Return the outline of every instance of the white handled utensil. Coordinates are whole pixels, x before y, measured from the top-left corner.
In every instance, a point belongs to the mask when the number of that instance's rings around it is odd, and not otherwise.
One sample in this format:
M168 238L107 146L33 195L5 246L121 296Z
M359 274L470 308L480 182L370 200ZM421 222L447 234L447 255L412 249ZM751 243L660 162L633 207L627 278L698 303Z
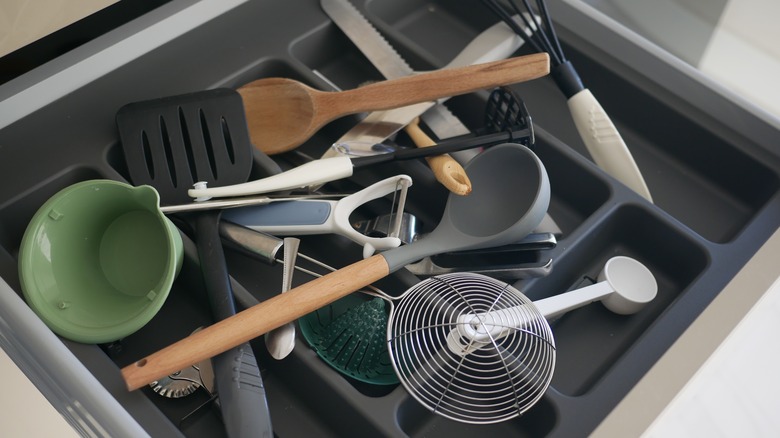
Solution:
M569 311L599 300L610 310L618 314L626 315L638 312L657 295L657 283L651 271L635 259L623 256L617 256L608 260L599 276L598 283L579 289L533 302L533 306L548 320ZM492 345L499 339L519 330L523 330L529 319L527 305L520 305L478 313L466 313L458 316L456 328L451 331L447 338L448 347L456 354L465 355L485 346Z
M531 47L538 52L548 53L551 58L551 74L556 84L567 99L568 106L576 128L594 162L606 172L652 203L651 194L632 155L612 121L588 88L582 82L572 63L566 57L560 45L544 0L538 0L539 18L537 19L528 2L521 2L525 9L525 13L517 15L509 15L513 12L520 12L521 8L516 0L510 0L511 8L504 7L497 0L481 0L491 10Z

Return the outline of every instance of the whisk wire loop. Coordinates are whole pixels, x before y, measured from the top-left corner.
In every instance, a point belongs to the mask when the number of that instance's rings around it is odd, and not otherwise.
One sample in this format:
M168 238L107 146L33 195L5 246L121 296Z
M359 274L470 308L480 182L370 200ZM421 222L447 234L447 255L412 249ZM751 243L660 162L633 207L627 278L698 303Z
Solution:
M527 28L537 40L544 51L550 54L553 65L560 65L563 61L563 57L561 51L556 51L556 47L551 43L552 35L548 36L546 32L551 28L551 22L546 20L544 16L541 16L542 20L538 20L530 17L536 17L530 5L527 0L521 0L526 10L522 11L515 0L510 0L510 3L515 11L523 20ZM537 5L540 3L537 0Z
M565 55L560 44L560 42L554 27L545 0L537 0L537 6L541 16L546 25L546 28L554 45L554 52L556 52L559 58L560 64L568 62L568 60Z
M510 285L492 278L468 273L458 273L438 276L421 282L405 293L394 307L388 325L388 347L394 368L401 382L413 397L430 410L453 420L477 424L495 423L521 415L542 397L551 379L555 361L555 345L549 325L530 300ZM461 339L461 344L471 345L467 354L452 349L449 338L462 326L470 324L473 329L489 333L487 339ZM498 336L491 334L492 324L479 318L489 313L498 312L494 322L499 326L515 327Z

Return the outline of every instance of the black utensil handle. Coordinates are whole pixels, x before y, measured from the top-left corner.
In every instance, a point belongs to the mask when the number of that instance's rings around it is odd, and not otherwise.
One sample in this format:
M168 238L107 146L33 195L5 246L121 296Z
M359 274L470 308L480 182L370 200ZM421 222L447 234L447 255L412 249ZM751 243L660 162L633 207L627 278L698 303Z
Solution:
M463 136L443 141L434 146L422 148L399 149L394 152L363 157L351 158L352 163L355 168L376 164L393 160L406 160L422 158L465 150L480 147L487 147L502 143L513 141L516 142L523 138L527 138L530 134L529 128L523 128L512 131L494 133L477 136Z
M197 214L195 220L198 253L200 261L200 266L213 317L217 321L227 318L235 314L235 306L232 299L232 288L230 282L219 230L220 211L205 211Z
M271 420L260 371L250 345L246 343L216 356L213 360L216 387L219 398L223 420L229 438L242 437L273 436ZM220 211L207 211L196 214L197 246L201 269L213 315L216 321L235 315L235 307L232 290L219 231Z

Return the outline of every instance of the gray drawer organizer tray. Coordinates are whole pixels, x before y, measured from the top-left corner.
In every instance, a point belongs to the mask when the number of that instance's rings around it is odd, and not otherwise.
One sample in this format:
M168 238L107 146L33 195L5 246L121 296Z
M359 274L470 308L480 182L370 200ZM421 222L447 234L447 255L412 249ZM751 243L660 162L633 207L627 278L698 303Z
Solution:
M522 417L497 425L471 426L453 422L423 410L400 386L378 387L351 381L326 366L301 339L292 355L282 362L271 360L261 339L253 344L263 372L276 434L281 437L306 436L580 436L589 434L746 262L780 223L780 152L770 144L779 138L776 127L710 88L695 73L663 55L583 4L558 0L549 3L567 54L626 138L656 200L653 206L609 177L589 161L566 110L563 98L548 78L514 86L537 123L537 153L548 169L552 187L551 214L564 234L551 254L555 268L549 276L517 284L532 300L560 293L593 279L607 258L620 253L640 259L656 274L659 285L659 297L639 314L624 318L592 305L570 313L552 323L559 355L552 385L539 403ZM330 88L312 70L317 70L344 89L381 77L321 11L317 0L279 1L248 1L78 89L0 131L0 276L20 294L16 257L25 225L39 206L58 190L79 181L94 178L127 179L113 118L118 108L129 102L217 87L235 87L260 77L289 76L325 90ZM144 429L153 436L221 436L221 422L211 408L182 422L182 418L206 400L205 394L177 400L164 399L147 389L130 393L124 389L118 369L210 323L206 297L199 283L192 242L187 240L187 261L166 305L154 320L139 332L111 346L93 346L61 341ZM477 1L354 0L417 71L444 65L476 34L496 21ZM352 189L401 171L414 177L408 208L427 228L436 225L446 193L432 182L422 163L385 165L332 186L334 190ZM259 300L278 294L282 270L228 250L230 274ZM360 257L360 248L340 238L325 236L303 238L302 251L340 267ZM452 99L447 105L472 129L480 126L486 92ZM349 117L332 122L299 150L315 157L358 118ZM403 271L382 282L383 289L398 293L419 280ZM301 162L298 152L273 157L282 168ZM257 156L254 176L266 174L269 161ZM38 364L55 381L69 374ZM3 325L3 332L24 339L14 326Z

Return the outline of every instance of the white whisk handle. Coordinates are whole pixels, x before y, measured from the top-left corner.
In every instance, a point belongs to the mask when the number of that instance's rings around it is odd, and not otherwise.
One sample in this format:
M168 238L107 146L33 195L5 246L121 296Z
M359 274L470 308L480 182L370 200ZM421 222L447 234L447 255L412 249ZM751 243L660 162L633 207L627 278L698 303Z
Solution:
M576 127L588 150L595 163L606 172L651 202L652 198L648 188L628 148L611 120L593 94L586 88L569 98L568 105Z

